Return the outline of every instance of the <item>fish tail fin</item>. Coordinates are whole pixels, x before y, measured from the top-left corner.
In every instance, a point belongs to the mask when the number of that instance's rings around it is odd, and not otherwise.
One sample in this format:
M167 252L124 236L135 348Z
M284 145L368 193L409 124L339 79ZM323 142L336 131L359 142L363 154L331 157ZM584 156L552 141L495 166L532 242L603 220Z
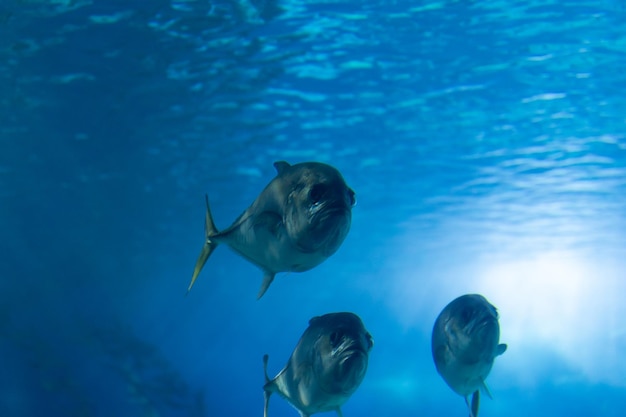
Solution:
M264 390L264 408L263 415L264 417L268 417L269 400L271 395L271 391Z
M264 372L265 380L266 384L270 382L271 380L267 372L267 369L269 357L268 353L263 356Z
M205 214L205 232L207 239L217 234L219 232L218 231L214 223L210 209L208 197L208 194L205 194L206 213Z
M266 381L263 387L264 391L264 417L268 417L269 400L272 392L270 386L272 382L269 377L267 371L268 360L269 358L268 353L263 356L264 371L265 381Z
M219 233L213 221L208 200L208 195L205 195L206 208L205 221L205 242L196 263L193 273L192 278L187 290L187 294L190 291L207 260L218 245L218 243L210 239Z

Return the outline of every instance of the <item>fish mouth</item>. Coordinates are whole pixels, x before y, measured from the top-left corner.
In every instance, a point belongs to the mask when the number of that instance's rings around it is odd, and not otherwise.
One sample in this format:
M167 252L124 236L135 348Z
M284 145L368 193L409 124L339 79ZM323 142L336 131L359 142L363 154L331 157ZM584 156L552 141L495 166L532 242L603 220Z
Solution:
M364 349L358 348L351 348L351 349L343 351L340 356L339 363L343 365L344 364L349 364L357 358L367 358L367 353Z
M475 320L468 325L467 333L471 335L477 333L481 333L487 330L489 330L498 325L497 318L491 315L485 315L479 319Z
M479 322L477 326L479 329L495 323L498 321L496 319L490 316L488 316L479 321Z
M351 212L351 208L342 203L336 202L326 202L319 205L315 206L310 209L311 216L309 220L309 224L318 223L324 223L332 219L339 217L344 217L349 216Z
M320 208L310 215L308 221L308 231L298 243L299 248L305 252L313 252L321 250L327 257L336 251L343 241L349 229L351 221L351 213L350 208L343 206L330 206Z
M368 355L363 349L357 348L352 348L343 352L336 366L335 379L338 386L338 391L345 393L350 393L360 384L366 372L368 361Z
M499 328L497 320L490 316L477 321L468 332L469 340L464 346L461 351L456 352L466 363L473 364L490 359L492 350L490 347L496 345L499 337Z
M346 341L333 350L331 354L337 358L340 366L351 365L355 359L363 359L367 360L368 355L368 351L359 343L355 341Z
M334 349L332 351L332 355L340 358L344 358L344 356L349 356L356 353L367 354L367 352L365 348L360 345L357 341L349 340L340 344Z

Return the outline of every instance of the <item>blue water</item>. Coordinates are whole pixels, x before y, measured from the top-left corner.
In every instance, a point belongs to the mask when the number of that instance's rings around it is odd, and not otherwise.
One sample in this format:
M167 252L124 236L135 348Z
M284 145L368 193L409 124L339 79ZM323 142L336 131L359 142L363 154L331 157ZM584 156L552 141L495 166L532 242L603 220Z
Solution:
M340 310L358 313L375 340L364 382L343 408L344 416L467 416L467 405L438 376L430 352L431 329L442 307L462 293L481 293L499 309L502 342L509 344L487 379L494 400L483 397L479 416L624 416L626 412L626 49L626 4L620 0L523 1L93 0L0 0L0 416L262 416L263 354L269 353L269 373L274 375L282 368L311 317ZM217 228L227 228L274 176L275 160L326 162L338 168L357 195L351 231L337 254L309 272L279 274L264 298L255 301L262 272L223 246L215 251L188 297L184 295L203 241L204 193L209 193ZM270 417L299 415L282 398L272 396Z

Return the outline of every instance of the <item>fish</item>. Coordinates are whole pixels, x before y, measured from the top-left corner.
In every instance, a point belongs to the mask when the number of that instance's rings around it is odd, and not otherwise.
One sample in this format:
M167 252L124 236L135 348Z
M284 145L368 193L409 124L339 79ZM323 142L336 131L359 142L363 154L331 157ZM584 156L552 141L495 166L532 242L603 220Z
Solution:
M346 238L351 226L352 210L356 203L355 193L346 183L340 172L330 165L317 162L308 162L291 165L283 160L274 163L277 174L252 203L226 230L218 231L212 218L208 197L205 196L206 207L205 220L205 242L196 263L187 292L191 289L208 259L218 245L223 243L263 271L263 280L256 299L263 297L278 272L303 272L314 268L335 253Z
M301 417L307 417L316 413L335 411L342 417L341 407L357 389L363 380L368 366L369 354L373 346L372 335L366 330L362 321L356 314L349 312L341 312L316 316L309 321L309 325L301 337L284 368L271 380L268 375L267 368L269 357L266 353L263 358L265 378L264 393L264 417L268 417L269 400L272 393L276 392L284 398L299 412Z
M433 359L437 370L449 387L455 392L465 398L471 417L477 417L480 399L481 389L491 398L491 394L485 381L492 368L495 358L503 354L507 348L507 344L499 344L500 332L498 311L480 294L466 294L455 299L444 308L436 319L432 332L431 347ZM469 399L472 394L471 405Z

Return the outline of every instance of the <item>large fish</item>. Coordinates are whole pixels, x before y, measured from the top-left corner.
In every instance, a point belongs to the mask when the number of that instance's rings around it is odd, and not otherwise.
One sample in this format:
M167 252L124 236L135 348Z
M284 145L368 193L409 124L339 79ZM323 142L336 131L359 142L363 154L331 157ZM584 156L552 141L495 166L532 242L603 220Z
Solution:
M315 413L334 411L341 417L342 413L340 408L356 390L361 383L367 370L369 353L373 345L372 338L357 315L348 312L328 314L312 318L308 327L301 337L288 362L275 378L270 379L267 373L268 354L263 357L266 382L264 386L264 417L268 416L269 397L273 392L277 392L299 411L301 417L308 417Z
M351 225L351 210L355 203L355 193L347 185L339 171L330 165L315 162L301 163L294 165L282 161L273 163L278 173L251 205L226 230L218 231L213 222L207 196L206 201L205 234L206 240L196 264L188 290L190 290L207 260L219 243L226 243L236 252L263 270L264 277L257 299L264 294L278 272L301 272L313 268L335 253L346 237Z
M447 305L438 316L433 328L431 345L433 358L438 372L453 391L464 397L469 409L471 417L476 417L478 412L480 392L481 388L490 398L491 395L484 381L492 368L495 357L504 353L507 348L507 344L499 344L500 332L497 309L482 296L475 293L458 297ZM471 406L468 398L472 394Z

